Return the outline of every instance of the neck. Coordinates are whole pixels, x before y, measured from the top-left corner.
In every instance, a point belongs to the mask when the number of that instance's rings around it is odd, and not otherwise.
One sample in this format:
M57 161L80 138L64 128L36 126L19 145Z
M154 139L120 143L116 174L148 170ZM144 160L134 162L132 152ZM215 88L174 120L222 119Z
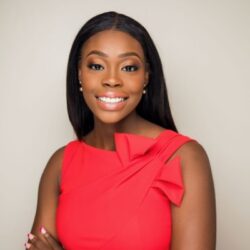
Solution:
M130 116L123 120L116 123L108 124L101 121L95 118L94 121L94 127L93 129L86 138L89 144L94 146L100 148L108 150L115 150L114 134L115 132L122 133L138 133L137 129L139 124L143 121L143 120L145 120L135 113L131 116Z

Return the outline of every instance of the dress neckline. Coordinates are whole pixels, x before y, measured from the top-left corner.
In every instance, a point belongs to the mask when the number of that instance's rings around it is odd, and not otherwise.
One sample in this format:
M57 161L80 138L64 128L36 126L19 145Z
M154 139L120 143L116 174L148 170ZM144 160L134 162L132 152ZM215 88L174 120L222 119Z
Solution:
M170 131L169 129L165 129L161 132L155 137L154 138L145 136L140 134L136 134L124 132L114 132L115 147L116 145L117 147L117 140L120 138L125 136L130 137L136 137L139 139L147 139L152 141L156 141L162 136L169 131ZM111 154L115 154L117 153L117 149L113 150L109 150L100 148L98 148L89 144L88 144L82 139L80 142L84 147L94 151L97 151L103 153Z

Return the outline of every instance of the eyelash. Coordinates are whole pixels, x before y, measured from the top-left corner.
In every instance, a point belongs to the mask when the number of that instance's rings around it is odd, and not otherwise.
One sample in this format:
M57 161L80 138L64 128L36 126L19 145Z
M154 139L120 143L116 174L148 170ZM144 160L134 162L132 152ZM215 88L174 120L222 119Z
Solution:
M103 70L105 68L99 64L89 64L88 67L89 68L92 70L96 70L98 71L101 69L99 68L103 68L100 70ZM98 68L100 69L97 69Z
M139 67L135 65L129 65L122 68L123 71L125 71L123 70L125 67L126 69L130 69L130 70L125 70L129 72L134 72L134 71L137 71ZM131 69L133 69L131 70Z
M138 66L134 65L128 65L124 67L123 66L122 71L130 72L134 72L138 70L139 68ZM89 69L97 71L101 71L105 69L104 68L102 65L98 64L89 64L88 67Z

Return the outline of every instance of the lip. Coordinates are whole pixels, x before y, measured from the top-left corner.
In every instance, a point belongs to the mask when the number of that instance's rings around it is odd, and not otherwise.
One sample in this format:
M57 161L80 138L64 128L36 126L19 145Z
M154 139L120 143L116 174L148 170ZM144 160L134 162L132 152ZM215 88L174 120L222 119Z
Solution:
M102 110L109 111L117 111L121 110L125 107L127 102L128 96L124 95L124 93L112 92L107 92L103 93L100 93L97 97L96 95L96 100L98 105ZM103 97L116 98L120 98L118 97L124 98L124 100L120 102L114 103L106 103L99 100L98 97Z
M103 97L116 98L118 97L127 99L129 97L123 93L119 92L121 93L117 92L112 92L108 91L110 92L104 92L97 95L95 96L98 97Z

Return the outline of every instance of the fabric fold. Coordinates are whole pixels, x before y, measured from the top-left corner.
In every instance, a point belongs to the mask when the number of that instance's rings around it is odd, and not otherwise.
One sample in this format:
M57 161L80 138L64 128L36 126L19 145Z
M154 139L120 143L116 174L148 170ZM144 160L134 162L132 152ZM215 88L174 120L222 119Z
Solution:
M154 187L160 189L169 200L174 204L178 206L181 204L182 198L184 193L184 189L181 171L181 162L180 157L175 157L175 158L166 163L162 168L160 173L159 174L155 179L152 185L152 187Z
M138 157L140 157L144 155L156 144L156 140L154 139L138 135L131 134L125 133L115 133L114 136L116 148L116 151L121 161L124 166L128 165L132 161Z

